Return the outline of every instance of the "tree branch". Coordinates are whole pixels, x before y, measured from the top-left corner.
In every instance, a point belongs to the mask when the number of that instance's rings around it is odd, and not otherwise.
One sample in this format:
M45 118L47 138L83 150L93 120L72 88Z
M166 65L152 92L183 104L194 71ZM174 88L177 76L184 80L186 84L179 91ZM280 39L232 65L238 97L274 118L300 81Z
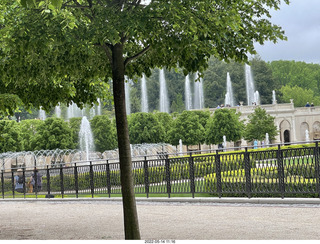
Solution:
M114 63L112 61L112 54L110 49L110 45L106 43L103 44L102 45L100 44L95 44L93 45L98 46L102 48L103 48L103 49L105 52L110 62L110 64Z
M71 0L67 2L62 6L65 7L74 8L78 8L82 10L85 16L91 20L91 21L93 20L93 16L91 16L84 12L84 9L92 9L93 3L92 5L92 0L87 0L88 4L89 5L82 5L77 1L79 0ZM67 4L71 2L75 3L73 4L75 5L69 5Z
M126 59L124 62L125 67L129 62L130 62L135 59L136 59L141 56L145 54L151 47L149 44L148 46L135 55L132 56L127 58Z

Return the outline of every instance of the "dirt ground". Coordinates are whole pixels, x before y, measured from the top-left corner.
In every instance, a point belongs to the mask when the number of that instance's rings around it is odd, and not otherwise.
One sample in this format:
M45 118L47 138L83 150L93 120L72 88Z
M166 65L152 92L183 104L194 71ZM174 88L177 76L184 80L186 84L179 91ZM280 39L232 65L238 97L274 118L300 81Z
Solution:
M201 203L137 202L141 239L146 240L320 240L320 205L283 205L261 204L219 204ZM118 240L124 239L122 201L4 201L0 201L0 239L5 240Z

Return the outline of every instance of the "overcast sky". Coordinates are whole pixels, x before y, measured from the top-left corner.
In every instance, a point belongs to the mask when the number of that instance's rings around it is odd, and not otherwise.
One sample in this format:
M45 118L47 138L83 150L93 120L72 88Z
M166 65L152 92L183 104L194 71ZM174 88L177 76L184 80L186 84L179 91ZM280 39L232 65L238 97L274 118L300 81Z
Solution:
M320 0L291 0L290 5L282 4L280 10L276 11L272 11L272 23L279 25L283 28L288 39L287 41L280 41L276 44L269 42L264 45L265 46L256 45L256 50L264 61L281 60L289 60L304 61L308 63L320 63Z

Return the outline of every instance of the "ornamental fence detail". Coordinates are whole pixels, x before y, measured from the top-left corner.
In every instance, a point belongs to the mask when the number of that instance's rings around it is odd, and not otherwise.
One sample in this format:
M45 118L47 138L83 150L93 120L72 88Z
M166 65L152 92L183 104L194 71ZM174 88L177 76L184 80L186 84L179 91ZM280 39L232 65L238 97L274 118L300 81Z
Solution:
M193 198L200 194L207 194L218 197L230 196L255 197L259 196L268 197L320 197L319 150L318 141L311 146L304 146L284 149L279 145L276 149L252 150L246 148L242 151L226 152L217 149L214 153L201 153L197 154L191 153L186 156L172 156L164 153L153 159L145 158L141 160L132 162L132 172L134 183L134 190L137 195L148 197L156 194L170 197L181 194L190 194ZM120 169L120 163L111 163L107 161L90 161L85 164L81 163L75 163L70 166L50 167L33 170L23 169L19 172L13 170L9 172L2 171L0 186L2 199L9 198L26 198L35 196L78 197L90 195L91 197L104 196L109 197L121 195ZM16 176L18 172L24 178L23 189L20 193L16 191ZM37 173L41 176L32 187L30 181L32 174L36 180Z

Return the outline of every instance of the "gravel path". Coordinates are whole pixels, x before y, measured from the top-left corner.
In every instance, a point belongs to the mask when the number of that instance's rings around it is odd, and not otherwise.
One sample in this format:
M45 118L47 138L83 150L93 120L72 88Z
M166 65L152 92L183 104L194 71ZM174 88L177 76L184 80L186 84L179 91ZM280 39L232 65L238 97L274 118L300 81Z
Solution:
M137 202L140 229L142 240L167 240L171 239L178 240L320 240L320 205L290 205L248 204L172 203L165 202L159 203ZM30 239L43 240L119 240L124 239L122 202L112 201L4 201L0 201L0 240L26 240Z

